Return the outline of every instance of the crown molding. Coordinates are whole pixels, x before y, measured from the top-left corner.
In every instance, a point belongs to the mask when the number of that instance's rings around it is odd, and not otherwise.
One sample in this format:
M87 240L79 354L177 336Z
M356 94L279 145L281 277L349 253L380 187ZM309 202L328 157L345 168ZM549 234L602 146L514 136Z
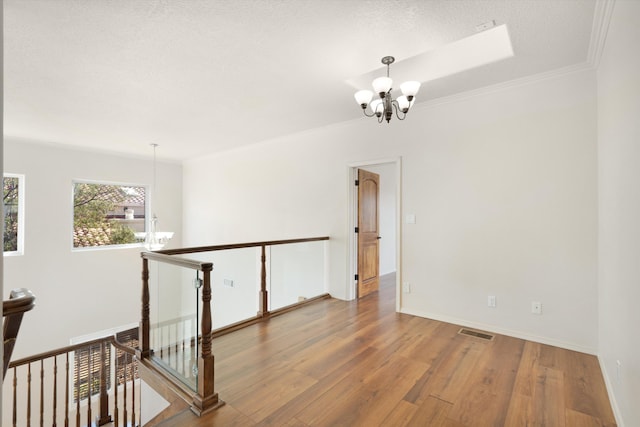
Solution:
M412 110L428 109L447 104L454 103L473 98L524 86L538 83L543 81L562 77L571 74L587 71L593 69L592 65L588 62L584 62L544 72L511 80L475 89L444 97L423 102L415 105Z
M596 2L590 42L588 54L588 63L594 68L598 68L603 50L605 45L610 22L615 3L615 0L597 0Z
M140 154L123 152L112 150L65 143L49 140L43 140L26 137L10 135L4 134L4 140L5 144L8 142L15 145L28 144L60 150L67 150L77 152L82 152L90 154L103 156L105 155L123 158L148 161L154 155L144 155ZM182 165L182 159L165 158L157 157L158 163Z

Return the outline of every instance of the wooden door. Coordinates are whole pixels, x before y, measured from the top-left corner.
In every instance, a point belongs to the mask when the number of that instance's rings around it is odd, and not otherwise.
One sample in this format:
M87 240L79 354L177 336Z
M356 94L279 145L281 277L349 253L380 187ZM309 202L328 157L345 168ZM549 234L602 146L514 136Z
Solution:
M379 286L379 217L378 213L379 209L379 175L374 173L359 169L358 174L358 271L358 297L360 298L378 290Z

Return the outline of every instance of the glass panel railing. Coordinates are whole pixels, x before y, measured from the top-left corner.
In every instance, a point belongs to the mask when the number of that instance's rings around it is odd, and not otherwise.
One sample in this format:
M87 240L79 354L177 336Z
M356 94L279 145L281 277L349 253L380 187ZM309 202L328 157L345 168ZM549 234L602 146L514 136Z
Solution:
M256 316L258 310L257 295L260 288L260 248L251 247L244 248L184 254L184 257L196 261L213 263L213 270L211 274L212 302L211 300L213 329L218 329Z
M326 241L305 242L270 246L269 255L270 272L269 277L269 311L274 310L314 297L324 294L326 290L325 282L326 274L326 258L325 254L326 246Z
M326 295L327 237L310 238L187 248L142 253L143 262L142 311L139 353L142 359L149 358L194 392L192 410L200 414L221 404L214 389L214 358L212 350L212 341L214 337L268 318L273 314L281 314L287 310L278 310L309 298Z
M191 389L197 392L197 347L199 332L198 312L199 308L199 293L194 280L198 278L198 271L160 262L149 261L150 311L150 329L149 336L151 356L157 363Z

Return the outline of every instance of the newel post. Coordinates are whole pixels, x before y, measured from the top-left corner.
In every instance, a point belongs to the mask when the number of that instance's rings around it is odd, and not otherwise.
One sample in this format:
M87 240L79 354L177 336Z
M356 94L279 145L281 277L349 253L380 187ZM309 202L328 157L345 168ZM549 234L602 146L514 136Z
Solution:
M137 351L137 355L138 359L149 358L150 354L150 344L149 340L150 332L150 304L149 281L149 276L148 259L144 258L144 253L142 253L142 293L141 304L142 302L141 319L139 327L139 348Z
M214 356L212 352L212 340L211 287L211 282L210 278L212 269L212 263L202 264L203 279L202 290L201 351L198 357L198 392L194 399L192 409L196 414L201 415L206 412L225 404L218 397L214 390Z
M100 388L99 411L99 415L96 419L96 425L101 426L113 422L112 418L109 412L109 399L107 387L107 375L109 374L106 369L107 365L107 354L106 347L112 345L102 341L100 344Z
M266 264L266 252L265 245L261 245L261 278L259 298L259 310L257 314L258 317L264 317L269 316L268 305L268 301Z

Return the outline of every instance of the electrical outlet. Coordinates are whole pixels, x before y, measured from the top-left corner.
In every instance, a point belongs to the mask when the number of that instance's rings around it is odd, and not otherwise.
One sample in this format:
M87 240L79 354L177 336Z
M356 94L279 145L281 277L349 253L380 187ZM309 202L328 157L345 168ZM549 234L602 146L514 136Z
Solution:
M231 279L224 278L223 281L224 286L230 287L234 287L234 281Z
M488 297L488 303L487 301L488 307L492 307L495 308L496 306L496 296L490 295Z
M541 302L536 301L532 301L531 306L531 312L534 314L542 314L542 306Z
M402 287L403 289L403 293L410 293L411 291L410 283L408 282L404 282Z

